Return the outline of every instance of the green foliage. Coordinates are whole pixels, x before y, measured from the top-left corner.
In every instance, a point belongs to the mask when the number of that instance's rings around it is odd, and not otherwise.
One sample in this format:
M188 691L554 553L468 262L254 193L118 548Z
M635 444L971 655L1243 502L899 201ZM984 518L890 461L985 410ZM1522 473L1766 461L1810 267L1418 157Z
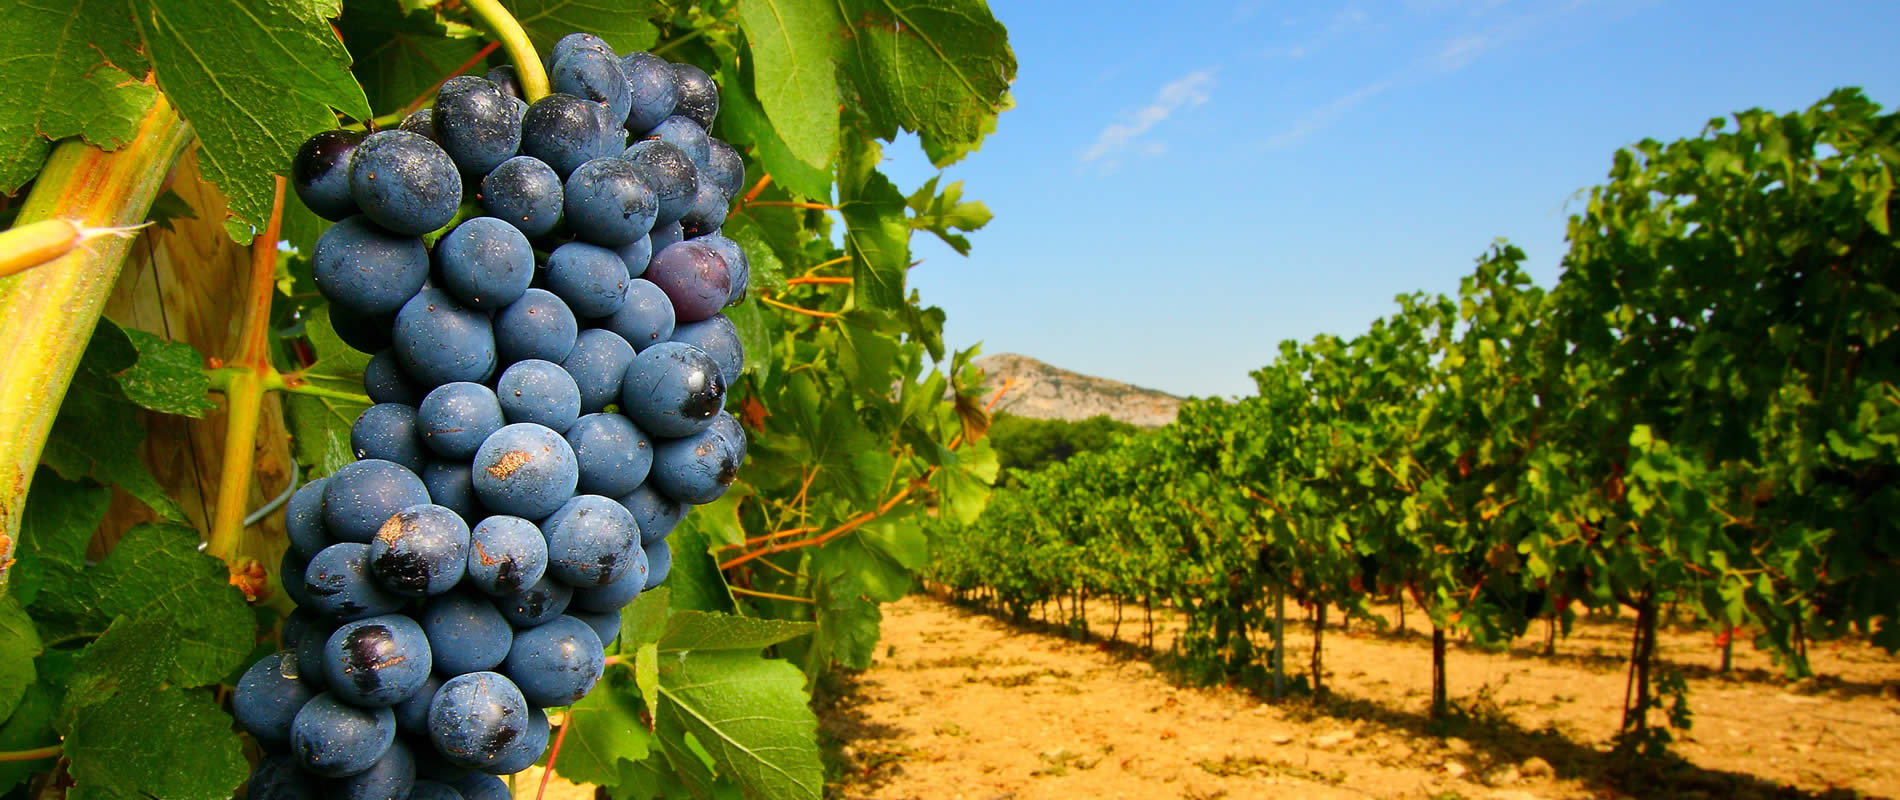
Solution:
M1140 430L1135 426L1117 421L1105 415L1099 415L1077 422L1052 419L1037 419L999 413L992 418L988 434L991 447L996 451L999 468L1006 476L1010 470L1034 471L1051 463L1062 462L1079 453L1099 451L1110 447L1118 436L1132 435ZM1005 485L1013 481L1006 477Z

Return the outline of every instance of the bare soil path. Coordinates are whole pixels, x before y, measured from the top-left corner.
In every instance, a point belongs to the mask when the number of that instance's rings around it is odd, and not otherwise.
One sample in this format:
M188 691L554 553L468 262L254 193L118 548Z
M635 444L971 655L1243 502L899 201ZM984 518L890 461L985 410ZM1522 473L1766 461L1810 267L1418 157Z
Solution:
M1687 676L1695 728L1673 747L1683 760L1630 765L1608 752L1624 699L1628 620L1583 623L1547 657L1539 635L1501 653L1453 646L1448 669L1452 698L1470 713L1447 732L1427 722L1430 652L1427 638L1376 633L1362 620L1348 633L1329 625L1324 648L1328 700L1269 705L1242 691L1176 687L1143 656L1139 619L1122 625L1119 643L1084 643L1032 631L923 595L885 606L882 639L873 668L846 678L841 690L821 708L821 732L835 744L841 778L829 794L851 800L1000 800L1151 798L1615 798L1900 797L1900 661L1860 645L1815 650L1816 680L1793 682L1744 642L1735 647L1735 672L1719 675L1719 652L1705 633L1663 632L1658 652ZM1290 673L1310 663L1311 629L1288 620ZM1164 651L1179 621L1160 619L1155 645ZM1090 609L1096 633L1107 634L1112 618L1106 609Z

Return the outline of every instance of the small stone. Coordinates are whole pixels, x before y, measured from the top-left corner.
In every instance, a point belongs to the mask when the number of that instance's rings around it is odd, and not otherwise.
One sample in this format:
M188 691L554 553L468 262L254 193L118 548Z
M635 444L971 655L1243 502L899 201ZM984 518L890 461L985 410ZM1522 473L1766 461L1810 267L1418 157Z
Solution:
M1293 741L1293 737L1285 734L1277 734L1270 737L1270 742L1276 745L1286 745Z
M1315 747L1330 748L1355 738L1355 732L1348 730L1326 734L1315 738L1311 742Z
M1522 776L1529 778L1548 778L1555 777L1554 767L1548 762L1540 757L1532 756L1519 765L1518 769Z
M1457 779L1464 777L1469 772L1468 768L1459 762L1454 760L1447 760L1442 769L1448 778Z
M1495 787L1508 786L1518 782L1520 778L1520 772L1518 767L1507 765L1488 772L1483 779L1485 784Z
M1256 716L1266 716L1268 709L1266 705L1258 705L1252 709L1252 714Z
M1449 751L1456 754L1466 754L1470 753L1472 749L1471 745L1467 741L1457 737L1449 737L1444 740L1443 745Z

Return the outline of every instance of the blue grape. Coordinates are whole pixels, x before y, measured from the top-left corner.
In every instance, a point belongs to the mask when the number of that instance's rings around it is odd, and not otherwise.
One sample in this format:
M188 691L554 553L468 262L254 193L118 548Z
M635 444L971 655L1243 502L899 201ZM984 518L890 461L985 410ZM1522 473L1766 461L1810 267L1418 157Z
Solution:
M450 785L440 782L428 780L418 780L405 800L469 800L466 796Z
M632 602L644 590L648 580L649 567L643 548L636 546L630 550L634 563L632 568L624 570L607 584L583 588L576 588L567 610L570 615L579 617L584 614L615 612Z
M320 620L297 641L295 651L298 675L312 687L320 691L327 688L327 680L324 676L323 663L323 647L336 624L329 616L320 611L315 604L299 606L299 612L308 611Z
M582 622L590 627L606 647L619 636L622 615L618 607L604 612L592 613L570 610L569 616ZM638 581L643 584L646 576L641 574ZM627 576L623 576L618 582L628 580ZM576 591L577 602L582 592Z
M721 193L720 189L708 182L700 185L692 207L680 220L684 234L690 239L711 235L719 231L728 214L730 198Z
M592 159L575 168L563 184L564 217L570 230L582 240L608 248L625 246L648 234L654 223L659 206L659 197L640 168L621 158L606 157Z
M487 598L457 590L433 599L420 611L419 620L433 648L435 669L445 677L492 669L508 655L514 633L509 623Z
M328 478L319 478L305 484L294 493L286 505L286 529L291 549L304 559L310 558L333 541L324 526L322 512L323 494Z
M643 274L650 262L652 253L652 244L651 235L643 237L629 245L613 248L614 252L620 257L627 270L629 277L638 277Z
M657 139L674 145L690 158L696 170L707 164L710 157L710 140L705 128L690 118L677 113L661 122L646 133L643 139Z
M371 544L370 566L374 575L392 592L413 597L442 594L455 586L464 575L470 534L467 525L457 513L444 506L424 503L404 508L390 518L379 530Z
M394 312L365 314L352 310L346 306L332 303L329 307L330 324L337 335L346 345L360 352L372 354L390 348L393 342Z
M523 735L505 748L493 764L485 771L494 774L512 774L524 770L538 761L545 752L549 741L550 727L548 717L542 709L530 706L528 723Z
M472 457L485 439L505 424L501 405L493 390L483 384L467 381L458 381L444 384L430 391L422 400L416 414L422 438L430 450L446 458L465 459Z
M384 314L396 311L422 287L428 276L429 256L423 241L416 236L392 232L379 226L368 217L359 215L344 219L323 232L317 240L311 263L313 281L321 294L333 304L333 323L341 334L344 328L335 318L335 308L343 307L362 315Z
M387 706L370 709L350 706L328 692L313 697L295 716L291 734L291 750L304 769L325 777L341 777L360 773L371 768L394 741L395 729L392 711Z
M655 225L679 221L693 207L699 183L698 170L689 154L676 144L660 139L646 139L634 143L625 150L620 157L636 166L643 174L657 196L658 204Z
M544 623L562 614L571 603L574 591L572 587L544 575L541 579L524 591L497 599L497 608L516 628L530 628Z
M420 687L392 707L399 734L411 736L426 736L428 706L444 681L442 677L433 670ZM432 639L431 643L432 667L439 670L441 649ZM428 630L426 620L423 624L426 637Z
M524 93L520 85L518 73L513 64L503 64L490 69L484 76L488 80L495 85L497 89L510 98L519 100L524 98Z
M551 291L532 287L521 299L498 312L493 322L499 359L505 365L529 359L537 359L560 362L574 349L579 329L578 321L569 306Z
M521 122L522 138L520 149L523 155L531 156L545 163L564 179L582 164L601 155L602 123L606 111L599 104L566 94L552 93L530 105Z
M352 152L363 139L364 133L341 130L325 130L314 135L303 143L293 158L291 184L296 194L312 212L327 220L339 221L359 212L350 190L348 166Z
M312 607L314 602L302 577L311 559L302 557L295 548L287 548L280 560L279 578L286 594L299 608Z
M609 330L594 328L581 331L572 350L560 363L576 381L582 400L581 413L595 413L604 410L608 404L618 402L622 393L623 378L636 355L635 350L624 338Z
M678 322L693 322L711 317L722 309L731 295L730 275L724 260L714 248L698 240L690 240L670 246L656 254L644 278L658 286L667 295L673 306Z
M656 489L680 502L695 505L709 503L723 495L733 480L744 459L746 438L742 428L731 415L721 412L706 429L686 437L662 441L655 445L654 462L650 479Z
M323 670L329 693L338 699L365 708L393 706L412 695L427 681L432 665L432 648L421 627L410 617L400 614L385 614L345 623L328 637L322 649Z
M551 71L564 58L578 51L592 51L609 55L613 52L611 46L598 36L590 33L575 32L567 34L557 40L546 58L544 66Z
M743 368L743 348L734 325L724 314L717 314L704 320L679 325L672 334L670 340L696 347L712 357L719 366L722 379L729 388L737 382Z
M619 310L599 323L600 327L612 331L627 341L636 351L673 338L676 323L674 310L671 301L661 289L650 281L640 278L634 278L628 282L625 300Z
M590 626L569 616L560 616L542 625L521 631L516 636L500 671L513 681L529 704L537 707L564 706L580 700L592 689L604 669L602 641Z
M749 282L750 270L749 258L738 243L718 232L701 237L697 240L718 253L725 263L728 271L729 294L727 304L737 303L743 296Z
M624 302L629 278L624 261L611 249L579 241L562 244L552 252L547 262L546 277L548 288L566 304L577 317L590 318L612 315Z
M299 767L295 758L287 754L266 754L253 769L245 787L245 800L318 800L315 782Z
M569 52L555 62L549 75L550 85L553 91L580 97L606 106L618 126L627 118L631 104L630 85L619 60L611 50L580 48Z
M675 244L685 239L683 227L677 222L666 224L656 224L650 234L652 253L656 255L670 245Z
M393 349L386 348L377 352L365 366L363 377L365 392L374 403L400 403L412 406L418 405L423 397L423 390L401 372L398 358Z
M390 517L405 508L428 501L427 489L414 473L393 462L371 459L346 464L328 477L323 494L323 519L326 529L333 538L343 542L367 543Z
M428 107L423 107L407 114L398 125L398 129L419 135L433 140L436 136L433 120L433 110Z
M581 399L577 383L559 364L539 359L519 361L506 369L498 380L496 390L504 416L511 423L534 423L564 434L580 415Z
M515 154L520 144L521 132L514 106L500 88L488 79L470 76L454 76L443 83L436 96L433 117L436 140L461 172L478 176L487 174Z
M454 216L462 194L462 182L455 163L440 145L426 137L403 130L384 130L367 135L357 147L351 157L350 182L353 197L366 216L381 226L396 233L419 236L445 226Z
M356 459L378 459L396 463L413 472L419 472L426 465L427 455L417 423L416 408L397 403L379 403L364 410L352 424L350 436L351 446Z
M625 120L625 127L630 131L643 134L672 114L679 97L679 90L670 63L647 52L631 52L621 58L622 70L629 84L630 108Z
M297 655L294 651L272 653L255 662L240 678L232 695L232 713L239 725L254 738L267 745L280 746L288 743L292 723L297 712L318 693L317 689L302 679Z
M493 217L504 220L529 237L540 237L552 231L560 220L564 207L561 178L552 167L537 158L523 155L510 158L485 176L480 183L479 200L484 211Z
M422 384L432 387L458 381L484 382L495 371L497 356L492 326L488 314L463 306L441 289L424 289L401 307L395 322L395 347L404 372Z
M475 456L472 478L477 496L484 506L499 513L537 520L551 514L571 497L578 481L578 470L572 449L559 433L545 426L532 423L513 423L503 427L485 441Z
M737 198L744 188L745 172L743 160L737 150L724 141L715 138L709 140L709 157L705 168L700 175L701 181L711 181L727 199Z
M452 763L434 745L428 732L425 708L425 720L421 728L422 732L411 739L411 747L416 756L418 772L417 790L412 791L411 799L436 796L422 794L424 783L445 787L441 790L449 793L445 797L454 798L454 792L446 787L465 778L472 773L469 768Z
M648 564L648 571L645 589L650 590L662 584L668 575L673 562L670 545L664 539L645 545L644 550Z
M683 505L659 492L652 484L650 480L617 500L632 513L642 534L642 544L648 546L664 538L684 516L688 509Z
M497 515L488 517L473 527L466 568L468 580L472 586L494 596L511 597L540 582L545 575L548 563L546 539L534 523L515 516Z
M673 68L680 95L674 114L686 116L703 129L710 130L719 110L720 100L716 83L700 68L692 64L674 63Z
M549 558L548 574L561 582L577 587L605 585L632 566L633 558L631 551L638 547L640 535L630 511L609 498L584 494L573 497L543 522L541 528L547 539Z
M326 639L333 625L313 610L301 605L285 618L279 633L279 641L285 651L290 651L293 657L298 644L307 636L318 636ZM301 568L295 572L301 574Z
M588 494L618 497L634 491L646 478L652 463L652 445L647 435L622 414L596 413L580 417L564 434L575 452L579 475L577 491Z
M479 519L485 514L474 492L470 466L466 461L433 461L427 465L421 475L432 503L450 509L464 520Z
M622 411L645 431L656 437L673 438L687 436L704 429L723 408L726 389L716 362L699 348L674 342L664 342L648 348L637 355L628 368L622 388Z
M504 220L493 217L475 217L462 222L437 242L434 255L440 281L439 286L469 308L486 310L499 308L515 302L526 292L534 276L535 262L532 248L523 232Z
M431 739L437 748L451 763L468 768L485 770L493 766L506 752L510 746L529 732L529 708L521 692L509 679L495 672L482 671L450 677L437 692L431 704L428 719Z
M354 775L330 780L324 788L323 794L326 800L394 800L408 797L415 783L416 761L408 746L399 739L393 739L385 753L368 770Z
M462 796L456 800L512 800L512 794L508 789L507 783L497 776L484 773L475 772L453 786Z

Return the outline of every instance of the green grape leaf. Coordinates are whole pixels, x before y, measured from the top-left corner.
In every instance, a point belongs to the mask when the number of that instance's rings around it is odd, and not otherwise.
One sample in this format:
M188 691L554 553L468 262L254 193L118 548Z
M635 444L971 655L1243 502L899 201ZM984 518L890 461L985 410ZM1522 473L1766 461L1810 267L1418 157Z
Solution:
M840 212L846 223L845 246L852 260L853 295L863 307L875 309L895 309L905 305L905 285L909 264L908 242L910 226L905 214L905 199L888 179L875 169L881 153L876 143L848 139L839 168Z
M210 690L151 687L141 691L117 693L110 700L82 707L67 730L64 750L75 784L67 796L73 800L163 797L169 800L220 800L230 797L249 771L239 736L232 729L231 718L221 710ZM133 731L151 730L155 724L163 724L163 735L127 735Z
M773 178L772 183L799 198L811 201L828 201L832 195L832 170L809 164L794 153L754 97L747 92L744 85L727 72L718 77L722 88L720 113L714 126L719 135L737 146L750 146L761 168Z
M21 703L28 686L35 681L34 660L43 650L37 630L17 598L10 594L0 596L0 721L8 718Z
M879 138L892 139L898 126L918 133L927 152L938 166L947 165L973 149L992 128L1018 68L1003 26L993 18L984 0L838 0L841 15L853 23L841 53L843 71L855 85L865 113Z
M648 757L651 738L636 702L627 690L631 688L624 677L610 676L580 701L571 706L567 713L569 727L561 750L558 765L561 776L571 781L588 784L609 785L619 783L624 761L639 762Z
M650 49L657 43L658 29L648 21L660 9L650 0L504 0L503 4L524 27L537 50L537 55L545 60L558 40L567 34L582 31L598 35L618 52Z
M820 660L808 668L822 670L830 665L825 661L834 661L849 668L865 669L870 666L880 634L881 611L877 603L856 593L856 581L848 578L822 583L818 593L818 638L822 646L813 649L811 657Z
M665 585L671 590L670 604L673 608L723 612L732 611L734 605L716 560L712 554L713 540L705 530L699 514L689 514L666 538L673 560Z
M744 355L744 371L751 374L760 384L770 379L773 362L771 334L765 316L761 311L757 302L742 302L723 311L734 326Z
M26 0L0 0L0 18L7 21L6 37L18 48L0 60L0 195L9 195L38 172L54 140L77 135L105 150L114 150L131 138L157 93L143 79L148 69L124 3L105 2L39 3Z
M41 588L51 574L76 575L83 569L88 543L105 516L111 497L111 488L65 480L49 468L42 467L35 474L23 513L20 543L16 553L17 563L11 573L9 593L23 605L32 606Z
M350 429L357 416L370 405L366 396L361 403L327 397L289 393L286 398L286 415L298 461L306 466L310 478L322 477L355 460L349 441ZM353 393L362 392L362 373L370 357L351 348L338 337L331 325L328 306L313 310L305 319L305 330L318 359L299 376L311 385L336 391Z
M51 726L58 700L51 685L45 681L27 686L18 704L0 723L0 752L14 752L37 749L59 743L58 735ZM55 758L50 757L35 761L17 762L0 762L0 794L4 794L36 773L46 772L54 766Z
M808 165L821 168L829 164L839 137L839 97L836 75L834 34L839 27L833 6L825 0L752 0L738 4L737 12L754 61L754 93L766 115L793 155Z
M201 143L203 174L229 198L231 216L225 231L241 244L249 244L253 227L261 229L271 216L274 188L272 176L288 174L294 152L311 135L337 126L332 109L362 120L371 116L366 96L349 70L349 55L325 16L341 8L337 3L303 4L287 0L200 2L196 0L148 0L136 17L161 89L192 126Z
M993 216L983 203L962 201L962 182L954 182L944 188L941 194L934 194L939 178L933 177L906 200L913 214L911 221L913 229L926 230L937 236L961 255L968 255L970 246L967 238L951 231L958 230L967 232L979 229L988 223Z
M121 488L167 520L182 520L183 514L141 462L138 451L145 434L136 409L115 377L135 366L139 356L129 339L116 325L107 324L96 326L61 405L41 459L67 481L85 478Z
M750 266L749 291L756 291L763 288L776 292L784 290L786 267L775 249L767 239L767 234L757 217L742 214L732 217L722 229L722 233L732 239L741 246Z
M205 372L202 356L191 345L181 342L169 342L147 332L126 328L123 332L138 353L138 360L134 365L116 376L128 399L140 407L164 413L199 418L216 406L207 397L210 391L210 381ZM102 318L101 325L113 324Z
M746 797L756 800L817 800L822 794L823 776L816 741L816 719L809 706L804 675L794 665L743 650L724 650L661 658L660 691L663 701L656 714L662 725L678 729L696 741L722 772L734 778ZM678 765L678 746L669 744L669 755Z
M755 652L771 645L799 637L813 631L812 623L746 617L690 610L680 610L673 613L668 620L666 631L657 642L662 653L702 652L726 650L743 650Z
M238 666L251 651L256 623L239 591L227 583L227 569L222 562L198 551L199 536L190 528L170 523L132 527L102 563L88 572L87 583L93 590L92 607L107 618L117 618L100 641L87 649L74 676L74 686L124 683L123 673L148 667L168 683L189 687L216 683ZM95 655L110 639L125 642L123 650L108 649ZM89 689L81 695L102 695L106 692ZM108 657L118 651L123 660Z
M345 42L355 61L354 71L362 85L371 108L387 113L399 110L421 98L423 106L431 105L436 85L481 50L483 43L478 37L448 38L425 31L377 29L354 24L345 29ZM415 16L434 23L434 15L420 14ZM353 8L346 21L356 21ZM480 68L471 71L477 75L483 74Z
M942 468L932 477L931 484L941 498L942 510L965 524L972 522L983 510L999 469L996 453L988 440L980 440L966 444L956 451L957 461L955 465Z

